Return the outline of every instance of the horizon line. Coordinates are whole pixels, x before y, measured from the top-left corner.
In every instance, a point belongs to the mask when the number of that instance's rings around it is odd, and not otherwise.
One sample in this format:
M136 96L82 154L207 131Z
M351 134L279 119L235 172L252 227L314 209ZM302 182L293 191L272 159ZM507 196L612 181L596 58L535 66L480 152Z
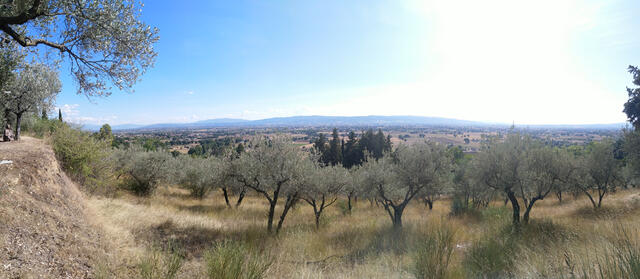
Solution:
M515 127L530 126L582 126L615 125L622 125L620 126L631 125L626 121L622 122L598 123L561 123L555 124L525 123L519 124L513 121L509 122L474 120L436 116L404 115L384 115L380 114L360 115L323 115L316 114L312 115L301 115L279 116L270 117L255 119L249 119L230 117L224 117L208 118L199 120L195 120L183 122L165 122L143 123L132 123L110 124L112 127L132 125L145 127L144 126L160 125L167 124L167 125L194 124L199 122L217 120L235 120L245 122L252 122L273 119L282 119L300 117L334 117L347 118L370 117L405 117L430 118L459 121L468 122L473 122L480 124L508 126L515 125ZM101 124L87 123L78 123L74 123L84 126L100 126L110 123L106 122Z

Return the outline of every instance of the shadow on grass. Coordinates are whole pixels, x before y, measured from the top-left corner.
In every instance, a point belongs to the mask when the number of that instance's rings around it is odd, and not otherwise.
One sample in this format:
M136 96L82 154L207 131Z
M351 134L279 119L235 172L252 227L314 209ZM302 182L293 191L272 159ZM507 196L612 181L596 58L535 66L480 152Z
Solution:
M206 214L209 213L213 213L228 210L232 210L232 208L229 208L225 205L179 205L178 204L177 209L181 211L188 211L196 213Z
M202 257L203 253L217 241L228 240L233 240L242 242L250 246L261 248L266 244L270 236L263 227L249 227L243 230L233 231L218 229L205 228L196 226L180 227L175 224L170 220L153 227L137 231L135 234L136 240L154 244L158 244L162 247L173 246L177 245L184 254L184 258L197 258Z
M634 203L624 203L613 205L603 205L599 208L594 208L591 206L586 206L576 209L572 214L573 216L584 219L615 219L638 215L636 214L640 213L640 203Z
M578 233L567 227L554 223L549 219L541 219L543 220L532 219L529 224L522 224L520 230L515 230L512 224L503 224L500 228L485 235L471 245L465 254L462 264L469 277L474 278L509 278L513 276L512 274L515 260L523 248L529 250L534 249L544 251L556 249L565 243L574 240L578 238Z
M351 230L347 230L327 236L326 243L330 243L336 249L350 251L346 254L340 256L343 261L353 266L354 265L365 262L370 255L377 255L383 253L392 253L398 255L407 253L411 248L415 240L415 232L408 225L401 230L396 230L390 227L365 229L359 228L355 228Z

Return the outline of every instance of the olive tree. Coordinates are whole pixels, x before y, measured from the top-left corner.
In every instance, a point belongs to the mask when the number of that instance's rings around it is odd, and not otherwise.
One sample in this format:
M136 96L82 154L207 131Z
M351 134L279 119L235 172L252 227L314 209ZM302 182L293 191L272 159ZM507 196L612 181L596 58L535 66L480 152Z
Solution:
M494 191L487 188L474 177L472 171L475 167L472 161L462 161L454 166L452 181L454 199L454 203L460 201L459 208L455 209L482 208L487 207L494 195Z
M48 108L52 105L61 89L61 83L57 72L43 64L34 64L32 65L23 65L17 72L13 79L11 79L0 94L0 101L4 103L5 109L13 113L16 118L15 135L15 139L19 141L20 135L20 128L23 115L28 112L37 108Z
M498 191L503 192L512 206L512 222L516 227L520 225L520 205L515 192L522 188L522 173L526 167L523 159L530 142L530 138L516 133L508 134L504 142L491 142L482 148L484 149L473 158L473 174L476 180L486 187Z
M534 205L537 201L542 200L553 191L556 190L569 180L573 170L570 165L568 157L559 150L544 146L539 143L534 143L534 146L528 149L524 155L524 168L522 174L522 183L518 183L520 197L523 201L525 208L523 216L523 221L526 225L529 221L530 213Z
M301 198L312 207L314 212L316 229L320 227L320 218L325 209L334 204L337 200L339 195L344 187L350 183L349 171L340 165L330 165L326 166L313 159L306 163L303 169L301 184Z
M275 233L279 233L287 214L291 208L298 200L300 196L299 181L302 167L308 155L303 153L301 149L293 144L291 140L287 137L281 136L275 136L271 138L263 137L258 137L251 140L246 150L237 161L238 170L236 175L236 179L265 198L269 204L267 226L268 232L273 232L273 223L276 207L283 196L285 199Z
M172 164L172 157L168 152L160 151L144 151L140 146L133 146L127 149L115 150L113 154L116 164L116 170L118 178L123 177L128 180L130 189L135 193L139 195L150 195L157 187L160 182L165 181L169 179L169 168Z
M0 48L0 129L4 130L6 123L10 123L12 121L11 117L11 113L5 100L4 101L2 95L5 90L8 83L10 81L14 78L16 68L17 68L23 58L20 52L15 49L14 44L10 44ZM8 137L10 135L3 135L4 137Z
M408 201L405 203L404 199L401 201L395 201L392 199L400 199L403 194L401 188L398 183L395 171L395 166L388 154L377 160L369 156L358 171L359 180L362 194L369 199L375 199L376 202L381 202L392 220L394 227L400 228L402 212ZM412 199L417 194L417 190L413 195L405 196Z
M176 163L172 168L176 173L172 179L184 188L189 190L192 196L201 200L208 193L218 185L221 180L221 163L219 159L215 157L205 158L201 158L186 156L185 156L172 160Z
M232 206L230 202L230 194L236 194L237 198L235 205L236 208L240 206L246 194L248 187L241 173L244 169L240 164L243 162L237 159L236 155L229 155L227 156L223 156L221 162L221 172L220 176L221 178L219 187L222 191L227 207L231 208Z
M590 152L585 155L580 162L580 175L577 176L578 180L574 185L588 197L594 208L600 208L604 197L608 193L615 190L621 180L620 173L620 162L614 158L614 151L612 143L608 141L598 143L594 143ZM594 193L598 197L593 197Z
M398 164L397 172L398 178L402 184L418 190L418 197L422 199L429 208L432 209L434 201L442 194L448 191L449 181L449 176L452 165L452 161L447 151L443 146L433 142L423 142L408 146L401 146L393 153L396 164Z
M399 230L402 226L402 215L409 202L419 195L433 191L438 191L445 186L447 177L450 172L450 161L444 147L435 143L424 142L408 146L403 146L377 160L370 158L363 165L361 169L362 181L365 192L372 195L381 203L391 219L394 228Z
M0 47L0 89L3 89L6 84L12 79L15 73L14 72L22 61L24 57L24 53L18 50L16 44L11 43L5 44Z
M508 135L503 142L494 142L485 147L483 151L476 156L473 163L474 167L472 171L476 179L490 189L504 192L513 209L513 224L517 227L520 223L520 201L522 201L524 209L522 220L525 224L529 222L531 212L536 202L545 198L551 193L560 191L571 182L575 169L572 165L569 156L566 152L548 146L541 142L524 135L515 133Z
M110 94L110 83L121 90L129 89L149 67L153 66L156 56L153 45L158 39L158 30L147 25L140 20L142 3L132 0L0 0L0 27L3 43L14 42L26 49L30 49L35 53L47 51L45 58L50 56L47 50L55 50L61 57L69 62L71 73L78 85L78 92L90 96L105 96Z
M362 184L360 180L362 179L361 171L359 171L359 166L354 166L348 169L349 174L348 177L347 182L342 189L342 193L347 197L347 209L349 214L352 212L354 205L357 201L357 198L360 193Z

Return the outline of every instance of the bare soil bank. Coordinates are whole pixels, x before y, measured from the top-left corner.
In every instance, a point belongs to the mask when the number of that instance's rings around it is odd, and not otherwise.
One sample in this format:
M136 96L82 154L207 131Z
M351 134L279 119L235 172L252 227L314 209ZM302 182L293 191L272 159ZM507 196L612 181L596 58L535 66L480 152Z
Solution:
M78 188L62 171L50 146L39 140L24 136L20 142L0 142L0 161L9 159L13 163L0 165L0 278L85 278L93 276L94 264L105 254L105 246L101 244L101 233L87 222L83 195Z

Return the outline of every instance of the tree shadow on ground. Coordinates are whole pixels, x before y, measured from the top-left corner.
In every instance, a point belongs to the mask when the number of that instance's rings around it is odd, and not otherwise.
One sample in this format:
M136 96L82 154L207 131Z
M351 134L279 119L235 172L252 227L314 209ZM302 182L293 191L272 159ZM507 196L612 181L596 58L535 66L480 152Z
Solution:
M640 212L640 203L634 203L624 203L617 205L603 205L599 208L594 208L590 205L581 207L572 212L570 215L583 219L596 219L609 220L622 218L626 217L635 216Z
M225 205L179 205L178 204L177 209L181 211L188 211L196 213L203 213L201 214L214 213L219 212L227 210L231 210L231 208L229 208Z
M248 227L243 230L226 230L222 228L205 228L197 226L180 227L170 220L168 220L160 224L149 228L139 230L134 233L136 241L148 243L149 244L158 245L164 249L167 247L177 247L187 259L202 257L203 253L217 241L230 240L241 241L250 245L261 246L265 245L266 241L270 236L263 227L254 226Z

